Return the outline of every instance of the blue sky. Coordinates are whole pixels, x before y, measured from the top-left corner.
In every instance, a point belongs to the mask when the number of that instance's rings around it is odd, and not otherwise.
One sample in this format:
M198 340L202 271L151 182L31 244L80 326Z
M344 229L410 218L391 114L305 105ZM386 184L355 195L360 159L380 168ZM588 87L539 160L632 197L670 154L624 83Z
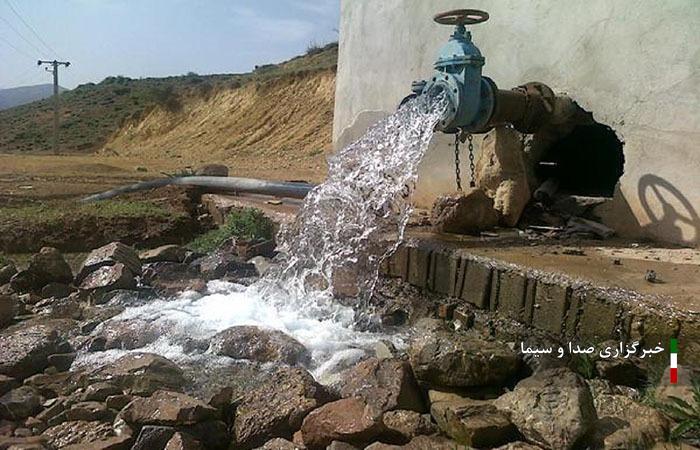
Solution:
M60 58L71 62L71 67L60 71L60 84L69 89L86 82L98 82L110 75L122 75L132 77L179 75L192 71L200 74L245 72L251 70L254 65L281 61L304 52L310 43L324 44L338 39L339 0L44 0L0 0L0 88L51 82L51 75L36 66L36 60Z

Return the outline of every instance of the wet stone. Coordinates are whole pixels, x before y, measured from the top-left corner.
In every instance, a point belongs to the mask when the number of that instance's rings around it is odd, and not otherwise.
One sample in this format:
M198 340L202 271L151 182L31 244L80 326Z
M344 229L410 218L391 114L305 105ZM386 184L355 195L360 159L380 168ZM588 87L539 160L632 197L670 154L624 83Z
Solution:
M295 339L278 330L270 329L264 329L254 326L234 326L218 333L211 338L210 351L218 355L226 356L236 359L246 359L261 362L279 362L292 365L297 364L307 364L310 360L310 354L306 348Z

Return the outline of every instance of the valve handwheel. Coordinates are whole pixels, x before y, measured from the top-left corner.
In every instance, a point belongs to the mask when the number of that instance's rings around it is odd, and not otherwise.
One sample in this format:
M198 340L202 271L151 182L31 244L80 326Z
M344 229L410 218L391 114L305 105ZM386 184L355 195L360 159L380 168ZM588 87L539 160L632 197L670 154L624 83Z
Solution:
M488 13L484 11L472 9L457 9L440 13L434 16L433 20L439 24L448 25L471 25L481 23L487 21L489 17Z

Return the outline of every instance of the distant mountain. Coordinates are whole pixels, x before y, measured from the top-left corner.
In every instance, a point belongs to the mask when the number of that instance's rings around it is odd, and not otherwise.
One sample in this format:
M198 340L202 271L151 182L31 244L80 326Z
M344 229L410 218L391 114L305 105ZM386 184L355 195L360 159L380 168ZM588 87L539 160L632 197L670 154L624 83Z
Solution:
M0 89L0 110L2 110L44 99L53 95L53 85L49 83L50 84L45 84L4 89ZM59 91L62 92L66 90L65 88L59 86Z

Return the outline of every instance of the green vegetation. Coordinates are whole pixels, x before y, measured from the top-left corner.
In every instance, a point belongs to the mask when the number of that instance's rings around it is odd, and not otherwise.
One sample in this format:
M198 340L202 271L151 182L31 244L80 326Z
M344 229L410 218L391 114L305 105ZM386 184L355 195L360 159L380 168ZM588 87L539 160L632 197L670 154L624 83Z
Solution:
M273 238L274 228L273 222L263 214L260 210L253 208L242 208L230 212L226 219L226 222L219 228L208 232L196 238L187 246L193 250L206 253L214 250L220 246L228 239L232 237L246 240L269 239Z
M87 83L61 94L61 128L59 147L63 153L89 153L102 148L112 134L119 130L126 123L138 120L158 105L170 111L178 111L187 98L207 98L215 89L237 89L251 82L260 83L280 77L291 76L323 70L334 70L337 63L337 42L321 47L316 47L306 55L299 56L283 63L260 66L250 73L234 74L201 75L191 72L185 75L162 78L133 79L122 76L107 77L100 83ZM0 111L0 153L42 153L52 151L53 104L51 98Z
M692 383L693 400L691 404L681 398L670 396L668 402L656 402L656 407L670 417L677 423L671 431L670 435L671 441L677 441L683 439L696 440L700 439L700 379L694 379Z
M22 206L4 207L0 209L0 215L6 222L33 223L61 223L70 217L85 216L93 216L97 218L134 217L163 217L172 216L172 212L157 204L146 201L108 200L102 202L90 203L78 203L69 201L33 204Z

